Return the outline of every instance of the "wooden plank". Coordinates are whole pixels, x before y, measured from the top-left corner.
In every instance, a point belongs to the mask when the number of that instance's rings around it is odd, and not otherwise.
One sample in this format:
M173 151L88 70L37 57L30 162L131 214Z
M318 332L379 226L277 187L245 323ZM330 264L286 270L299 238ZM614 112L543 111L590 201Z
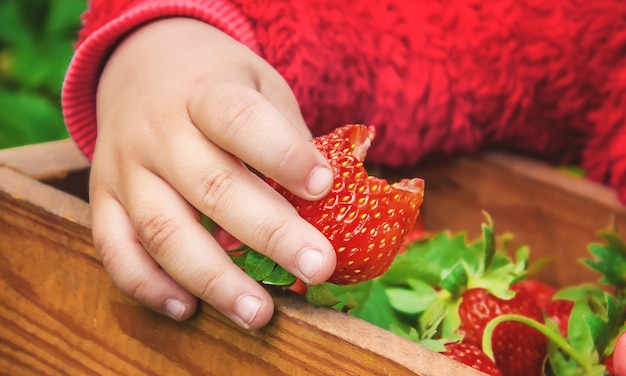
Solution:
M474 370L365 322L333 310L313 308L296 295L275 294L276 314L270 325L261 330L250 332L241 329L207 305L201 305L198 314L186 322L178 323L141 307L114 287L101 266L91 241L87 203L8 168L0 168L0 326L0 369L9 374L32 375L55 374L108 375L247 375L251 374L268 375L439 375L444 369L446 375L479 375Z
M46 180L64 176L73 171L84 170L88 168L89 162L70 139L61 140L0 150L0 166L5 166L15 170L39 180Z
M539 278L557 285L573 284L598 281L599 275L581 264L578 259L588 256L587 247L588 243L600 241L596 235L598 230L608 229L613 219L623 236L626 229L626 208L618 202L614 191L606 187L559 171L545 164L517 156L499 153L489 153L475 158L460 158L422 166L416 173L425 179L426 185L423 213L426 227L433 230L467 231L473 236L478 236L480 223L485 221L481 211L486 210L493 218L498 232L510 232L515 235L517 244L529 244L534 260L545 257L555 260L539 274Z
M102 269L90 239L90 216L85 191L89 164L70 142L64 142L0 151L0 326L0 368L10 374L200 374L348 374L373 374L470 375L476 373L457 363L364 322L332 310L312 308L297 296L276 294L276 316L268 327L253 333L241 330L210 307L202 305L194 318L184 323L176 323L139 306L116 289ZM547 165L507 154L490 153L477 157L466 157L432 163L409 173L399 172L404 176L421 176L427 181L423 214L427 227L434 230L468 231L474 236L478 235L483 209L492 215L499 232L509 231L515 234L518 243L530 245L535 259L547 256L556 259L539 277L545 281L560 284L596 281L598 276L581 265L577 259L586 255L586 244L596 240L595 233L614 219L623 233L626 222L626 212L611 189L558 172Z

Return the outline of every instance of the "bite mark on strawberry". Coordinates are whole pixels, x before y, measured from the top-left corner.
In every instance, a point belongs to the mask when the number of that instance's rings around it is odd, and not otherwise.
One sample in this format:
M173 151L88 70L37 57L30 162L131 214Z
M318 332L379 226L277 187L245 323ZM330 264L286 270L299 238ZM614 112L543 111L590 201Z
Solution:
M294 195L269 178L267 182L286 198L295 207L299 214L327 237L335 249L337 256L337 267L328 282L341 285L359 283L378 277L387 271L404 242L409 230L413 227L418 216L424 193L424 181L418 178L404 179L390 185L386 180L368 175L363 163L367 150L375 136L375 127L358 124L349 124L338 128L329 134L314 139L313 143L327 159L333 168L335 176L331 191L319 201L307 201Z

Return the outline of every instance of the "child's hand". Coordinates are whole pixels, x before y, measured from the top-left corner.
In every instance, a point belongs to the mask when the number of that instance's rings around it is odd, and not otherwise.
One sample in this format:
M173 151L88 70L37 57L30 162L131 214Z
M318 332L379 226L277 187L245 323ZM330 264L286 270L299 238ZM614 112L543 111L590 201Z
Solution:
M187 319L195 312L198 296L243 327L258 328L267 323L274 311L270 295L236 266L199 222L198 209L246 244L269 256L305 282L314 284L326 281L335 267L335 254L328 240L312 226L300 218L292 206L262 180L246 168L246 164L278 182L303 198L319 199L327 192L332 181L330 166L309 142L310 136L290 89L277 72L255 54L215 28L195 20L178 18L157 21L129 35L116 49L105 67L98 89L98 138L93 161L90 186L94 242L101 255L104 266L118 287L144 305L179 320Z

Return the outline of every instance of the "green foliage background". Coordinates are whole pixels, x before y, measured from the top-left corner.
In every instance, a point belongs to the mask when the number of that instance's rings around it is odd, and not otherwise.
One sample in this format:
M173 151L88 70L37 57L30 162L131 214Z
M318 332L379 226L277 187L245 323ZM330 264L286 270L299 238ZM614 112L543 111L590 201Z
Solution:
M80 15L86 8L87 0L0 0L0 148L4 148L59 139L68 137L63 121L60 104L60 91L65 72L70 60L80 24Z

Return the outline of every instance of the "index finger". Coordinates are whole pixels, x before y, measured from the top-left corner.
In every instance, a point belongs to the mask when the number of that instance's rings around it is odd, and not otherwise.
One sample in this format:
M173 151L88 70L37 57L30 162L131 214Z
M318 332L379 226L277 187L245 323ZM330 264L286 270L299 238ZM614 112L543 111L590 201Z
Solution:
M236 83L224 83L207 89L204 95L199 96L188 106L192 121L210 140L225 150L231 153L260 172L276 181L291 192L304 199L313 200L322 198L328 191L332 183L334 174L329 163L295 124L260 93L252 88Z

